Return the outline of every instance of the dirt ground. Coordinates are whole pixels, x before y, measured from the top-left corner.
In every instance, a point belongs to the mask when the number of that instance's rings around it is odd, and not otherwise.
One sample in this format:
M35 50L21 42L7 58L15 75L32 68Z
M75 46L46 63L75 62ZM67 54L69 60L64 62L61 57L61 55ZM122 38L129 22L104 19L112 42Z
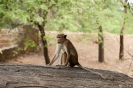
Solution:
M132 65L133 56L130 56L127 52L128 52L132 55L133 55L133 35L125 35L124 40L125 47L124 45L125 52L124 55L125 55L124 60L119 60L119 35L107 33L104 33L105 40L105 47L104 45L105 53L105 62L103 63L99 63L98 60L98 44L96 43L97 41L97 34L90 33L86 33L76 32L78 33L65 32L66 35L67 33L67 38L73 43L77 50L79 57L79 62L83 67L87 67L90 68L106 70L115 71L126 74L127 75L133 77L133 63ZM42 53L29 53L22 56L20 56L11 60L7 61L9 63L26 64L32 64L36 65L43 66L45 65L45 61L43 57ZM48 37L48 41L49 45L48 50L49 48L49 55L50 59L52 59L54 55L56 42L56 39L55 39L57 32L46 32L46 34ZM53 64L56 65L59 63L59 60L58 60ZM49 37L50 36L52 37Z

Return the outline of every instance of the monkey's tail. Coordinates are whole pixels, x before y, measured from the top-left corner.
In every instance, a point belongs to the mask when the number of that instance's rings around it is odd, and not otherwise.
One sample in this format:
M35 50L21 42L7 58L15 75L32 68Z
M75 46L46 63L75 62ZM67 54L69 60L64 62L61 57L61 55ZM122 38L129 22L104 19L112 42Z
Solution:
M91 72L93 74L99 75L102 79L106 79L106 77L101 74L101 73L93 71L89 69L84 67L78 63L78 65L76 65L84 70Z

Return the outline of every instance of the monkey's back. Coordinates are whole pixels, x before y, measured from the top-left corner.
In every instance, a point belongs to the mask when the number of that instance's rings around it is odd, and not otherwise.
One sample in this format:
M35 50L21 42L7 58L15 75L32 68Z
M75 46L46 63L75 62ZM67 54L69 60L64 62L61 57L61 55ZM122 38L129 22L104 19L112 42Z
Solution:
M66 44L67 42L68 48L71 50L69 52L73 55L78 57L77 50L76 49L70 40L67 39Z

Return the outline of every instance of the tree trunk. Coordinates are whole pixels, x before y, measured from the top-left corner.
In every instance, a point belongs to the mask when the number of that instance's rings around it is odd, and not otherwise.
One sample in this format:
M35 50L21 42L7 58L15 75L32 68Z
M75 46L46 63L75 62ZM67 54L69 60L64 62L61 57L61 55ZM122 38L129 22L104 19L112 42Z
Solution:
M125 30L124 26L123 26L120 32L120 50L119 55L119 59L123 59L124 55L124 38L123 33L124 35L124 28Z
M120 48L119 55L119 59L123 59L124 57L124 37L125 23L125 17L124 20L123 25L120 32ZM128 0L124 0L126 1L124 2L121 0L120 1L123 5L124 6L124 10L125 14L127 14L128 6L128 2L127 4ZM125 4L126 2L126 6Z
M99 62L104 62L104 40L102 27L101 25L99 28L98 38L99 46Z
M44 41L44 38L45 34L44 27L43 25L39 25L38 23L38 27L41 34L41 38L43 46L43 52L46 64L49 64L50 62L50 60L48 54L48 50L46 38Z

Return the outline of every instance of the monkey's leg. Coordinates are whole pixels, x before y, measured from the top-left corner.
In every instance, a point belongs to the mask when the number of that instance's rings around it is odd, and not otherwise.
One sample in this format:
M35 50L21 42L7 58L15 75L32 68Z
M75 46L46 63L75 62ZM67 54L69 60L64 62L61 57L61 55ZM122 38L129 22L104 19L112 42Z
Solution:
M75 67L73 66L78 65L78 57L71 55L69 60L70 66L71 67Z
M65 65L66 61L66 60L67 55L65 51L63 54L62 52L60 63L61 65Z

